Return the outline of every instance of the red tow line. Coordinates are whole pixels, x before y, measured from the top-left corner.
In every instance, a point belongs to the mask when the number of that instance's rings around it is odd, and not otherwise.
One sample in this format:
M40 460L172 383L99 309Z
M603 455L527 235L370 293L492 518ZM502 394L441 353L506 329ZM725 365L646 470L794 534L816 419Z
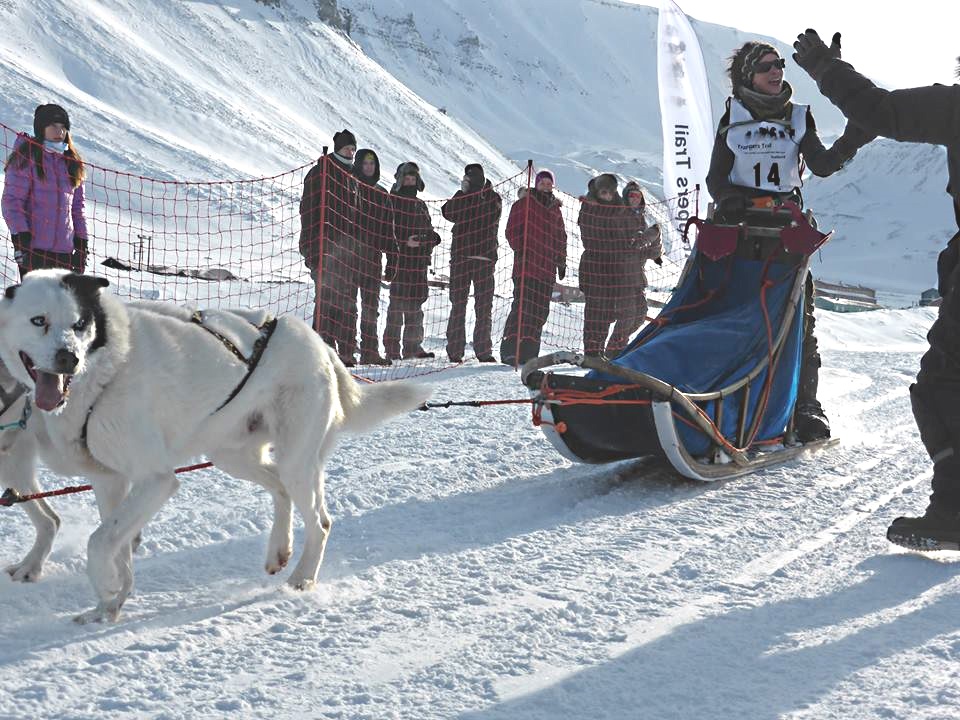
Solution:
M27 495L21 495L15 490L9 487L0 498L0 507L9 507L15 504L50 497L72 494L89 491L93 489L92 485L70 486L54 490ZM213 462L205 462L178 468L174 471L177 474L207 468L213 466Z

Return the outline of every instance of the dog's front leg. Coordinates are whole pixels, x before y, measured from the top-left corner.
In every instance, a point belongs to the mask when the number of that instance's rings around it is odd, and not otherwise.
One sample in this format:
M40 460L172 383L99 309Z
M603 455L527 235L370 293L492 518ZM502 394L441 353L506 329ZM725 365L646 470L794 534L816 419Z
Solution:
M30 552L19 562L4 568L14 581L33 582L40 577L44 564L52 549L53 543L60 526L60 518L42 498L24 503L23 507L35 529L35 540ZM38 493L40 488L36 478L36 440L32 434L17 430L18 436L9 451L2 459L3 479L4 486L12 488L22 495Z
M75 618L78 623L101 622L114 622L133 585L133 574L131 556L131 542L144 526L176 491L180 484L173 473L162 473L139 479L132 484L132 489L90 537L88 544L88 574L99 601L97 607Z

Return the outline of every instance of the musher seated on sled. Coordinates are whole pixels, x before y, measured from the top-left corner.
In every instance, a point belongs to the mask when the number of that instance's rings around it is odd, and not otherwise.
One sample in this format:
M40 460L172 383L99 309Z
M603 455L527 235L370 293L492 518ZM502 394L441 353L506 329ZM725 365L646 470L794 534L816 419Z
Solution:
M810 107L791 102L793 89L784 79L785 62L774 47L760 42L747 42L733 54L728 70L732 85L732 97L728 98L725 112L719 123L707 179L707 187L716 204L715 222L734 224L743 221L750 208L766 208L789 200L802 207L801 159L815 175L826 177L840 169L860 147L874 138L850 123L842 135L829 150L821 143ZM817 398L818 376L821 363L814 331L814 291L812 275L808 272L805 286L803 344L799 383L794 422L798 439L803 443L830 437L829 423Z

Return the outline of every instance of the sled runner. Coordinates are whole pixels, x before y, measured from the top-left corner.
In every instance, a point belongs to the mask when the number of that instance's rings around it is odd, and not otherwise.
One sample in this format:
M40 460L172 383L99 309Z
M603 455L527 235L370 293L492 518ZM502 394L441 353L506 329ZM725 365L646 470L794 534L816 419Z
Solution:
M785 461L832 442L827 439L800 445L795 439L791 421L797 396L803 329L803 293L810 254L828 240L793 203L748 211L745 223L724 226L695 218L688 223L698 225L698 239L669 302L621 354L612 360L570 352L558 352L528 361L520 377L534 395L534 420L563 455L578 462L601 463L652 455L665 456L680 474L703 482L736 476ZM562 363L581 367L588 373L547 370Z

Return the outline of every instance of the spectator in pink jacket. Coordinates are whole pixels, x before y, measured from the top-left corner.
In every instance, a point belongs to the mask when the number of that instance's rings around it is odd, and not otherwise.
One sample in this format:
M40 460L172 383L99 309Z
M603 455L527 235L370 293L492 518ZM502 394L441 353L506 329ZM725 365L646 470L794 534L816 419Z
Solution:
M3 218L11 234L15 257L21 276L34 269L47 268L63 268L82 273L85 267L87 251L87 230L84 212L84 164L71 140L69 116L63 107L53 104L37 106L34 116L34 133L32 139L21 135L5 164L5 182L1 201Z

